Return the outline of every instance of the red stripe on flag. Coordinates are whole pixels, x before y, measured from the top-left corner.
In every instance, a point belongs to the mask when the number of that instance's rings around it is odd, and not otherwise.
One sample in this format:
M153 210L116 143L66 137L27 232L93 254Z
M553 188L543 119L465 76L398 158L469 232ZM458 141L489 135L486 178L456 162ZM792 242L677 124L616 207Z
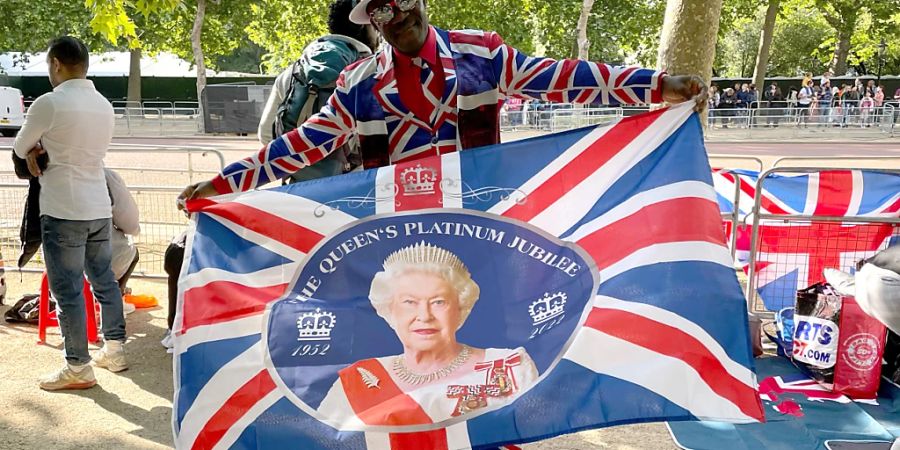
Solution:
M717 204L707 199L695 198L679 198L648 205L631 215L610 224L580 239L577 243L590 253L601 270L607 267L640 249L656 244L689 241L701 241L725 245L721 216Z
M394 183L401 188L395 197L395 211L408 211L429 208L438 208L442 206L443 194L440 188L440 183L442 179L441 160L440 156L431 156L426 158L412 160L407 162L396 164L394 171Z
M281 243L305 253L309 252L324 236L316 232L263 210L236 202L216 204L203 208L201 212L218 216L226 219L249 230L263 235Z
M760 204L762 208L773 214L789 214L789 212L779 206L768 198L764 191L761 195ZM742 178L740 188L743 193L755 199L755 194L756 190L754 184L745 182ZM735 178L733 174L726 172L722 172L719 174L729 181L733 183L735 182Z
M884 211L886 213L895 213L900 212L900 198L897 198L899 199L895 202Z
M395 175L395 182L401 189L396 195L396 202L395 211L405 211L436 207L442 207L443 195L439 186L442 178L441 161L440 156L436 156L403 163L397 164L394 171ZM448 438L445 428L427 431L410 433L389 433L389 440L392 449L423 449L448 450ZM423 172L414 172L418 175L412 176L413 172L408 172L407 176L414 177L407 180L402 179L403 171L418 165L435 170L437 175L432 181L434 188L432 193L421 195L407 195L407 187L403 184L412 181L424 182L421 177ZM399 397L409 397L404 394ZM430 423L430 417L425 416Z
M678 359L691 366L710 388L718 395L731 402L745 415L763 421L764 417L757 390L743 383L728 372L718 358L709 351L703 343L680 329L661 323L640 315L620 310L604 308L594 308L587 319L585 326L661 354Z
M268 303L281 297L288 287L287 283L264 287L249 287L238 283L227 281L214 281L202 286L192 288L184 292L182 334L192 328L203 325L208 325L254 315L262 313Z
M232 426L252 407L277 387L265 368L264 369L235 392L216 412L203 427L193 445L191 449L198 450L212 449Z
M853 192L853 177L851 171L826 171L819 174L818 195L814 215L842 216L846 215L852 200Z
M591 144L579 155L546 180L532 192L528 194L527 201L521 204L516 204L502 215L527 222L546 209L600 168L616 155L664 113L666 109L661 109L645 114L626 118L611 128L608 132Z
M837 222L814 222L804 226L789 226L761 225L759 231L759 252L774 254L809 254L807 284L824 281L823 272L825 268L840 268L842 253L855 252L876 252L887 238L891 236L893 229L890 224L871 224L847 225Z

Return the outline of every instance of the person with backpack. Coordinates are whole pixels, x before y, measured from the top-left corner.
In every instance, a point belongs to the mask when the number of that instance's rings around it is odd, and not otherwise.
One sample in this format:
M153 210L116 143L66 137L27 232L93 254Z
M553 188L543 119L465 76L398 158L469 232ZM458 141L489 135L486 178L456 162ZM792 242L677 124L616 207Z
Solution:
M296 128L323 107L333 92L339 75L346 66L360 59L370 56L378 44L378 34L371 25L358 25L350 22L349 15L354 5L354 0L336 0L331 3L328 19L329 34L315 40L305 48L301 57L277 76L263 112L258 128L258 139L264 146L275 138ZM355 139L337 149L313 167L304 168L290 175L285 181L294 182L342 174L360 164Z
M705 109L708 96L706 83L697 75L671 75L650 69L614 66L585 60L558 60L529 56L506 44L496 32L475 30L446 31L429 25L426 0L358 0L350 15L352 23L374 25L387 42L376 54L348 66L338 80L336 90L319 113L250 157L230 165L214 179L186 186L176 202L183 209L187 200L252 189L283 177L294 169L316 164L356 133L359 137L363 167L368 169L500 143L500 109L507 98L534 98L560 102L576 99L581 103L597 104L678 103L693 101L697 110Z

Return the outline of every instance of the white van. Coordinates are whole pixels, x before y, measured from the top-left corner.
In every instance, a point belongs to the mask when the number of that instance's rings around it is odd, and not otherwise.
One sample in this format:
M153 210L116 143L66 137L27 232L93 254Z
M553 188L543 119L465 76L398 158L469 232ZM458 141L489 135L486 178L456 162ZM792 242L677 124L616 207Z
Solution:
M25 115L25 111L23 97L20 90L12 87L0 86L0 135L7 137L12 137L16 135L24 123Z

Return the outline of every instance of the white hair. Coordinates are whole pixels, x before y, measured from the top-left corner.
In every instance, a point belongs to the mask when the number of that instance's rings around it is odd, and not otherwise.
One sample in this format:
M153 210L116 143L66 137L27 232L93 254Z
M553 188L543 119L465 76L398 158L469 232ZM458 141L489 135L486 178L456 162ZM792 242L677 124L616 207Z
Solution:
M462 327L479 297L480 293L480 287L472 278L467 268L457 259L453 261L443 260L438 262L432 261L415 262L409 261L395 261L390 257L385 262L383 271L376 273L371 284L369 298L378 315L384 319L393 329L397 328L392 318L390 309L393 295L392 287L394 279L399 276L416 272L437 275L447 282L454 290L458 297L460 312L460 322L457 329ZM431 247L448 253L447 250ZM406 249L413 250L412 246Z

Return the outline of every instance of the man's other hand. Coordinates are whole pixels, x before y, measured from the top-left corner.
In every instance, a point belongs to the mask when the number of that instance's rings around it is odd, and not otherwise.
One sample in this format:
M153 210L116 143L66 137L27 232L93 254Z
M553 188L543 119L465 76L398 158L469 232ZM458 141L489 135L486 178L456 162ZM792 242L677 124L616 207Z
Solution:
M177 207L181 210L185 209L187 200L191 200L207 198L212 196L219 195L219 193L210 181L203 181L187 186L178 197L177 202Z
M662 82L662 95L665 102L672 104L676 104L691 100L695 102L694 110L699 112L704 110L707 106L708 94L708 87L700 77L695 75L670 76L663 77Z
M42 171L40 167L38 162L38 158L42 155L46 153L40 144L36 144L27 154L26 157L26 163L30 174L35 177L39 177L42 175Z

